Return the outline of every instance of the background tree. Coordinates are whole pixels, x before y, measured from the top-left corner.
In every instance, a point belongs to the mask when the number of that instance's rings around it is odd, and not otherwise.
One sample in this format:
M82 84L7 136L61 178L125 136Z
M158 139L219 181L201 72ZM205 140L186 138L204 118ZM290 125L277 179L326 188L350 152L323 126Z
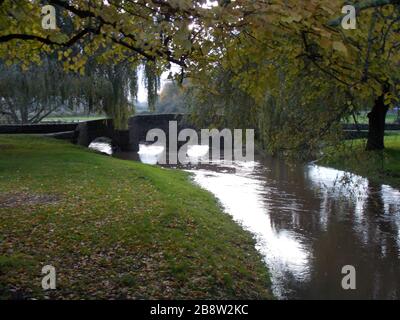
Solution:
M187 80L182 84L180 84L176 81L170 80L164 84L163 88L160 95L156 108L157 112L164 113L188 113L188 106L186 98L188 93L188 88L190 88L190 84Z
M150 112L156 112L156 106L158 98L158 92L161 87L160 72L156 68L155 64L151 61L146 61L144 65L144 84L147 91L147 96L148 108Z
M0 112L9 122L16 123L37 123L52 113L62 108L66 109L73 110L75 106L81 106L82 100L82 87L84 80L73 74L65 74L62 67L55 59L44 59L41 65L31 65L28 69L23 71L19 65L6 66L5 64L0 62Z
M98 63L94 59L86 64L84 75L74 72L65 72L60 62L53 58L43 58L40 65L34 64L23 71L19 65L6 66L3 62L0 66L0 112L9 122L18 123L37 123L54 112L67 109L71 110L84 109L88 111L104 112L122 126L127 123L127 117L134 112L133 100L136 98L138 86L137 81L137 71L129 62L122 62L114 64Z

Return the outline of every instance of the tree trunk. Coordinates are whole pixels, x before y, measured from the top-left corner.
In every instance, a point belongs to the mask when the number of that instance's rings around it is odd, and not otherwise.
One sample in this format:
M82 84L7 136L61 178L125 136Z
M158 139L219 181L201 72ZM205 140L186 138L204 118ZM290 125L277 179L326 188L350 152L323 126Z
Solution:
M28 119L29 115L27 103L27 99L20 99L22 100L20 106L19 110L20 112L20 120L21 124L27 124L29 122Z
M385 123L386 115L388 111L388 106L385 105L384 100L385 93L384 93L376 99L373 107L371 112L368 113L369 123L368 142L367 140L366 150L380 150L384 149L384 143Z

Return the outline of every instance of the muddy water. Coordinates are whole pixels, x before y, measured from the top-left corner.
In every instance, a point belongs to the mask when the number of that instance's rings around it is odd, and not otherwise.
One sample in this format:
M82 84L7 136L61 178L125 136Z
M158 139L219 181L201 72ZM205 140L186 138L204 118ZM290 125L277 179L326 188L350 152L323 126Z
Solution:
M196 182L216 195L230 214L246 228L256 234L258 240L257 247L262 254L271 272L274 294L280 298L320 299L347 298L400 298L400 192L389 187L370 184L367 180L335 170L314 165L291 167L276 159L269 158L258 161L253 171L235 164L235 173L218 166L218 170L192 170ZM356 290L343 290L341 283L343 276L342 267L346 265L353 265L356 270Z
M194 181L214 194L233 218L254 234L257 240L257 248L262 254L271 274L273 291L278 298L285 299L374 299L400 299L400 192L388 186L374 184L363 178L340 171L315 165L303 165L289 166L279 159L268 157L258 159L251 163L226 163L219 161L206 165L188 166L184 168L192 173ZM140 155L125 153L116 156L126 159L140 159L144 162L155 164L161 152L141 147ZM344 290L341 284L343 276L342 269L346 265L353 265L356 271L356 290Z

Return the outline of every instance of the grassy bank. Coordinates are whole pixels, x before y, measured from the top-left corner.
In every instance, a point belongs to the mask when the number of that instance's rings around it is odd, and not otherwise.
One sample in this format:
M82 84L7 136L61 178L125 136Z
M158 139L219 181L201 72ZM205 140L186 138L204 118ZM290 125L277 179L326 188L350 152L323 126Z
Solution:
M367 117L368 112L364 111L365 112L361 112L356 116L356 120L358 124L368 124L369 122L368 115ZM386 117L386 124L391 124L396 123L397 119L398 121L398 116L397 112L393 111L392 111L388 113ZM355 123L354 118L350 116L342 122L346 123L353 124Z
M212 195L189 182L185 173L107 157L64 142L39 137L17 136L0 136L0 294L1 298L86 298L181 298L185 299L220 298L270 298L267 271L254 247L254 240L226 214L222 212ZM53 265L57 272L57 289L44 292L41 287L41 270L44 265Z
M94 120L105 119L106 117L107 116L97 115L89 115L87 116L49 116L43 119L42 122L46 123L47 122L77 122L90 121Z
M319 162L321 164L352 172L368 178L372 181L379 183L390 185L394 187L400 188L400 134L393 134L385 137L385 145L386 149L383 151L365 151L365 146L366 142L364 139L347 141L334 148L332 147L326 149L324 158Z

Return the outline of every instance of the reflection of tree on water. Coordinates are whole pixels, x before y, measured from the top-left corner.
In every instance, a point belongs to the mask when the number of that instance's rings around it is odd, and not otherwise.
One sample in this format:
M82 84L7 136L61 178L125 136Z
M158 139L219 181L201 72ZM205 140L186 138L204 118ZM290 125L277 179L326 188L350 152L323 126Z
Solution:
M269 209L272 227L276 232L295 231L296 237L310 253L310 278L307 284L298 281L287 271L285 275L288 286L294 289L294 297L311 298L391 298L400 297L399 288L400 284L399 241L398 237L400 224L399 197L384 196L397 191L390 188L372 184L362 178L352 175L338 175L338 171L324 172L325 168L312 169L296 166L289 167L279 160L270 158L264 160L264 165L271 170L265 171L266 184L274 186L269 193L264 195L265 206ZM348 264L357 267L357 291L344 291L341 287L341 268Z
M264 194L264 202L270 213L273 225L277 230L281 229L303 229L303 226L313 223L310 215L303 215L302 212L313 212L319 210L319 206L318 199L310 190L308 179L305 174L303 165L288 165L281 159L270 157L266 157L262 163L267 169L264 174L266 182L268 185L268 193Z
M374 260L380 263L369 263L365 266L369 273L374 274L374 282L371 281L370 285L375 297L382 297L386 292L386 298L399 298L400 294L400 282L399 237L400 209L398 203L389 203L384 200L385 191L383 186L371 183L369 185L368 196L365 207L365 227L369 253L374 255Z

